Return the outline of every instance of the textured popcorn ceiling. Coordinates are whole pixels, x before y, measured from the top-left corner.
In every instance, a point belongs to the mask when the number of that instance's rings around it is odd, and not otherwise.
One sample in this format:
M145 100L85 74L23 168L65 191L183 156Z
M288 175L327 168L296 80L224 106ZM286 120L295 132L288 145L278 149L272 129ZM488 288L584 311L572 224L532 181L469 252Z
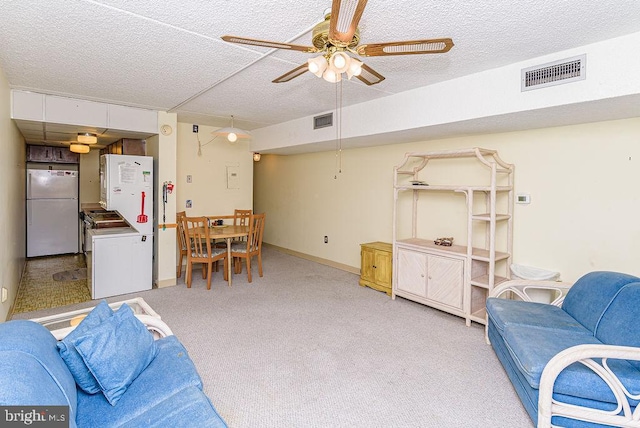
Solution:
M225 34L310 45L312 27L332 4L329 0L232 0L189 0L183 1L129 0L5 0L0 3L0 65L12 87L126 105L178 112L180 121L226 127L232 113L239 127L254 129L334 109L336 101L334 86L307 73L287 83L273 85L272 80L304 62L313 55L296 52L277 51L263 57L269 49L229 44L219 39ZM343 82L343 107L567 49L640 31L640 0L581 1L531 0L524 2L509 0L475 1L369 0L360 24L361 44L425 38L451 37L456 45L448 54L363 59L387 79L371 88L356 80Z

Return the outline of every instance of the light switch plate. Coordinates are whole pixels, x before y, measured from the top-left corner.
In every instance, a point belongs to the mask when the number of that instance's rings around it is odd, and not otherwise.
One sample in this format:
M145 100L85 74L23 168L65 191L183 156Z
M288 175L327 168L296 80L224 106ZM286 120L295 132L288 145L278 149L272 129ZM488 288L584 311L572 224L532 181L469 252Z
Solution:
M528 194L517 194L516 197L516 203L521 204L530 204L531 200L530 199L530 195Z

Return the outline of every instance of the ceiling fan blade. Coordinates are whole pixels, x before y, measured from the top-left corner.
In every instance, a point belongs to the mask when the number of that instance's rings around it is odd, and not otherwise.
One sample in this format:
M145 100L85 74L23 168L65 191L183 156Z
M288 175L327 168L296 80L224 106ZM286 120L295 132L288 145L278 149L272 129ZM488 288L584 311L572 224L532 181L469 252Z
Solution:
M365 64L362 64L361 67L362 70L360 75L354 76L364 83L368 85L373 85L382 82L386 78Z
M351 43L368 0L333 0L332 4L329 33L328 38L335 46L346 47Z
M308 53L312 53L319 52L317 48L313 46L307 46L299 45L255 39L239 37L235 36L226 35L221 38L227 42L234 43L271 48L282 49L294 50Z
M444 53L449 51L454 45L452 39L448 38L433 39L409 41L369 44L358 46L357 53L362 56L383 56L398 55L421 54L425 54Z
M308 62L303 64L273 80L272 83L284 83L289 81L303 74L308 71Z

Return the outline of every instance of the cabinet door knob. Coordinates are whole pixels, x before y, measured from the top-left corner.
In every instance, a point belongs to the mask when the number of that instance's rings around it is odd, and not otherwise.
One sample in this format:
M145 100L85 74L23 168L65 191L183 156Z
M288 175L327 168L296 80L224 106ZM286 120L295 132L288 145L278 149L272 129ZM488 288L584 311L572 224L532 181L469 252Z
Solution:
M421 277L423 278L426 276L423 274L421 274Z

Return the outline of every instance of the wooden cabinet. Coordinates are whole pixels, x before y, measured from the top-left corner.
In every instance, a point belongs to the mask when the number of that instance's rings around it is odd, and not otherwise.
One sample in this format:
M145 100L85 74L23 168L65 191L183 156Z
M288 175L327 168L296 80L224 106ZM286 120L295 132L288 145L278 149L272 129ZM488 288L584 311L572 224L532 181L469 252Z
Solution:
M100 150L100 154L139 155L144 156L146 155L146 140L136 139L128 139L124 138L113 143Z
M58 147L34 145L27 145L26 156L28 162L64 163L73 164L79 163L79 154L71 152L67 147Z
M367 286L376 290L385 292L386 294L391 295L392 274L392 246L390 243L378 242L361 244L361 277L359 283L362 286Z
M397 264L398 274L397 279L396 294L441 309L463 316L464 270L464 258L428 250L423 247L417 247L398 245L397 250Z
M514 166L501 160L495 150L473 148L447 151L406 153L403 162L394 168L393 252L395 256L393 267L392 298L400 296L464 317L468 326L473 321L486 324L485 302L490 290L510 277L509 267L512 251L513 213L513 178ZM445 246L435 245L436 238L452 236L440 230L462 230L454 240L457 245ZM452 221L457 218L461 224L452 227Z

